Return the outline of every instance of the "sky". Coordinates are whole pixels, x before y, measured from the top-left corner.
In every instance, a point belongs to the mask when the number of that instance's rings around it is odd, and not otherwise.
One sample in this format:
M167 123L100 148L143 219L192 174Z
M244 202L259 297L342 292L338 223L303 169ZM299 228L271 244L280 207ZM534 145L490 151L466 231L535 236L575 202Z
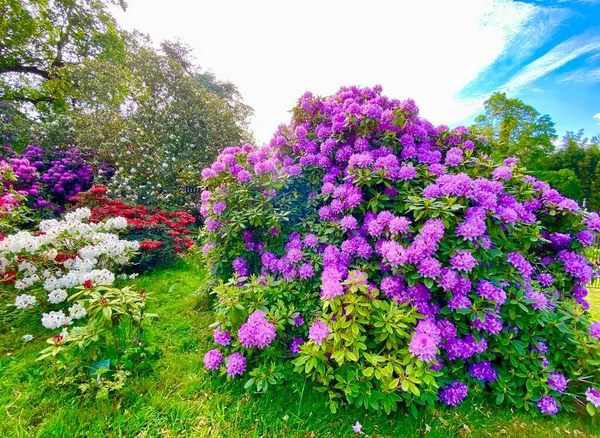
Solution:
M505 0L373 0L369 1L305 0L301 2L222 0L127 0L128 11L113 10L120 27L146 32L155 42L177 39L191 46L197 63L223 80L229 80L237 86L245 103L255 109L251 127L258 143L268 142L278 125L289 122L291 109L306 90L324 96L334 93L343 85L382 86L384 94L391 98L413 98L421 110L420 114L435 124L468 125L483 111L483 103L492 92L500 91L521 99L554 120L559 135L584 128L587 136L600 134L600 0L533 0L520 2Z

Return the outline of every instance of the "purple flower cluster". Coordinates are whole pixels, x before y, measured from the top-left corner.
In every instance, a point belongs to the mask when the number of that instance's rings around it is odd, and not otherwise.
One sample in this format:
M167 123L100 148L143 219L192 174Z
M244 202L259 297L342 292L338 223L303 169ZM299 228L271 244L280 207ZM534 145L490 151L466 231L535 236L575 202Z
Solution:
M238 257L233 261L232 266L235 272L238 277L244 277L248 276L249 271L248 270L246 262L243 258L239 257Z
M425 320L418 323L414 333L409 344L409 352L413 355L426 362L432 362L436 357L438 346L441 339L439 328L432 321Z
M292 353L296 354L300 352L300 345L304 344L305 342L305 340L301 338L294 338L289 348Z
M444 388L439 390L438 395L441 401L448 406L457 406L467 397L468 393L468 388L466 384L462 382L455 381L449 385Z
M547 380L548 386L554 390L561 393L566 390L568 385L567 380L564 375L556 372L549 372Z
M324 322L320 321L315 321L311 326L309 330L309 339L313 341L316 345L321 345L324 340L328 337L330 333L329 328Z
M230 332L228 331L221 331L221 326L217 326L213 332L213 336L215 343L216 343L222 346L227 346L230 344L231 340Z
M240 353L232 353L228 358L226 362L226 367L228 375L233 377L237 375L242 375L246 368L246 360L244 356Z
M551 416L557 414L559 410L558 404L554 398L550 396L544 396L536 403L541 412L547 415Z
M459 271L470 272L478 263L477 261L469 251L462 250L458 252L450 258L450 263L455 269Z
M483 361L474 363L468 366L468 370L470 375L474 378L486 383L496 381L498 374L488 359Z
M32 145L27 146L23 154L19 156L6 144L2 152L6 157L18 178L16 182L3 182L5 186L13 187L19 194L26 196L29 207L36 209L48 208L58 212L62 212L66 203L79 193L92 187L94 178L94 169L86 163L83 154L77 149L54 151L45 150L38 146ZM102 165L99 169L107 178L115 172L109 165Z
M491 282L486 280L482 280L477 284L476 288L477 294L488 300L493 301L499 305L503 305L507 298L506 293L503 289L495 285Z
M596 321L595 321L590 324L589 329L589 336L594 339L599 340L600 340L600 322Z
M586 390L586 400L590 403L596 408L600 408L600 391L594 388L591 387Z
M223 360L223 355L218 349L214 349L207 352L204 356L203 360L205 367L209 370L214 370L218 369Z
M261 349L271 344L276 339L276 329L273 324L265 320L266 314L260 310L256 310L240 328L238 332L238 337L239 341L243 347L248 348L255 346Z

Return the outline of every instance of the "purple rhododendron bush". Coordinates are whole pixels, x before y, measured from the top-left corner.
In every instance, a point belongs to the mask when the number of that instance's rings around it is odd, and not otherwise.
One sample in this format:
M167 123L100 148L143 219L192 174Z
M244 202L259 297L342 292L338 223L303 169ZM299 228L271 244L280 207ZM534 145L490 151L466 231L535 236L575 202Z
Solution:
M210 168L204 169L201 213L205 218L203 250L216 281L214 287L215 301L214 348L204 355L204 366L220 375L241 376L249 387L262 391L271 385L309 378L327 395L333 412L342 402L388 413L402 403L409 406L443 404L456 407L472 394L485 394L499 404L538 409L548 415L585 405L592 416L600 405L600 323L590 321L585 287L595 273L582 253L600 229L600 216L585 211L543 182L525 174L514 158L497 164L482 152L484 145L464 127L435 126L420 117L414 101L389 100L376 88L348 87L325 99L306 92L294 109L291 124L279 128L269 145L259 149L248 144L225 149Z

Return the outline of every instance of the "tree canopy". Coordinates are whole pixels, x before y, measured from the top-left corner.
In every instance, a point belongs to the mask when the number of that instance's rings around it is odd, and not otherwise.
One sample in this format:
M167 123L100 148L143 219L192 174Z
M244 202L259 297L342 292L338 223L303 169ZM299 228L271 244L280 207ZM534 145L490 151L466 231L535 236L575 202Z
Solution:
M485 113L476 118L476 130L490 140L493 146L492 151L493 158L504 158L510 156L514 156L520 159L522 163L529 167L534 167L548 155L554 151L553 140L556 136L554 125L549 115L540 115L538 111L516 98L508 98L505 93L495 92L484 104Z

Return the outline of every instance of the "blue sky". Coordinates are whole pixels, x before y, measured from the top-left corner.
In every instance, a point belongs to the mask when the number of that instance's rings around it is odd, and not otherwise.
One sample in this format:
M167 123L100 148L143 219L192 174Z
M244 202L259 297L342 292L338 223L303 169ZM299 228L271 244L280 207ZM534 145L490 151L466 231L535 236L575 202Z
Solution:
M557 131L562 135L566 130L575 131L584 128L587 136L600 134L600 0L576 1L530 1L539 11L528 23L528 29L523 29L513 43L487 68L459 93L459 98L470 98L487 95L494 91L504 91L511 96L517 96L544 114L550 114L556 124Z
M420 107L422 116L438 124L469 124L483 109L483 102L493 91L505 91L510 97L518 97L555 121L558 133L584 128L588 137L600 133L600 0L528 0L519 2L510 0L369 0L305 0L299 2L228 0L170 0L167 8L165 0L128 0L128 12L114 12L123 28L141 30L156 40L179 39L192 46L199 65L237 85L245 101L256 110L251 125L258 143L267 142L278 125L289 121L289 110L306 89L321 95L331 94L343 85L382 85L386 96L398 98L413 97Z

